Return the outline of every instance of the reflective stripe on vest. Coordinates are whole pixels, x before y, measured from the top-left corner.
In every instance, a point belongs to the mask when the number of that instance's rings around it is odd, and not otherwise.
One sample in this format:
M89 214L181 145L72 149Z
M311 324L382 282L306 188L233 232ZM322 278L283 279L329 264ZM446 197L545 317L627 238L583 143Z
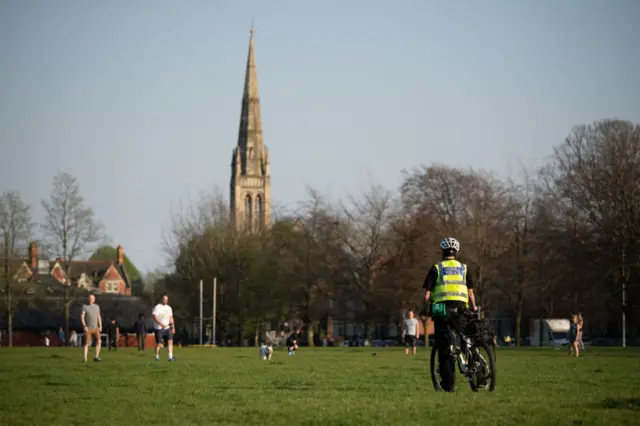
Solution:
M458 301L468 304L468 292L466 284L466 280L467 266L455 260L445 260L435 265L438 273L438 277L433 293L433 303L437 303L451 301Z

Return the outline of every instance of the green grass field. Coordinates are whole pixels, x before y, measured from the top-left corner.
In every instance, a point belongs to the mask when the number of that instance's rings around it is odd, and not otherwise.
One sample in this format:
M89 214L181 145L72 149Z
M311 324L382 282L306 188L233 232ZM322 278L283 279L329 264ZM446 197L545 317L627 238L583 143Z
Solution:
M351 425L426 424L434 421L439 425L604 425L638 425L640 413L640 351L636 349L591 348L578 359L567 357L565 352L548 349L502 349L497 351L498 381L496 392L474 394L459 375L456 394L435 393L430 382L427 351L423 348L416 358L403 356L402 348L302 348L293 358L277 349L271 362L259 361L256 348L176 349L177 362L168 364L164 350L160 362L155 362L149 349L142 355L133 349L119 349L117 353L102 352L103 363L81 364L81 349L51 348L2 348L0 352L0 425L208 425L212 424L315 425Z

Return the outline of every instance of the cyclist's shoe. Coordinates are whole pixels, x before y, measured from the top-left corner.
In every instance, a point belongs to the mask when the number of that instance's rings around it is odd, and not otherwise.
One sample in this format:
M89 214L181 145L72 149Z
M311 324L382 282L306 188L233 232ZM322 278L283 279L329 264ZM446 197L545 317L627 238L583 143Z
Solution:
M443 381L441 381L440 384L442 390L446 392L455 392L455 385L447 386L446 387L446 383Z

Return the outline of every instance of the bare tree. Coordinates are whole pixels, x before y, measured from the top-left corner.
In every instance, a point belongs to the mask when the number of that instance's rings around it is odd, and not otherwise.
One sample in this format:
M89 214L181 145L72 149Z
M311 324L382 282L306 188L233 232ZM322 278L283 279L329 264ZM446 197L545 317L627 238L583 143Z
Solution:
M617 120L602 120L589 125L576 126L562 144L556 148L550 162L544 171L547 197L553 201L556 216L566 231L564 240L577 242L566 249L581 265L581 285L570 295L575 307L581 307L586 298L597 294L600 305L614 311L621 309L621 284L624 267L633 275L626 278L632 283L637 280L640 269L640 124ZM628 300L636 304L640 293L640 288L631 284L628 288ZM576 275L569 275L570 283Z
M404 181L401 187L403 206L407 213L429 212L437 222L441 232L448 234L458 234L469 218L469 191L473 186L474 177L472 172L467 172L452 167L436 164L429 167L425 166L414 169L412 173L404 172Z
M380 272L384 264L390 256L391 232L393 220L399 211L399 206L396 199L390 191L379 185L371 184L359 199L349 195L347 203L341 203L341 209L337 224L339 248L342 256L340 268L351 287L353 295L357 296L362 307L360 315L365 321L365 332L366 338L371 339L373 330L373 321L376 314L380 314L375 303L378 299L377 295L381 287Z
M302 219L294 224L293 229L298 238L291 239L293 243L288 247L289 257L295 264L297 268L292 271L298 278L291 277L296 295L302 302L299 306L300 313L307 326L307 338L309 345L314 345L315 332L319 325L320 315L326 313L328 326L332 321L329 305L332 298L330 277L327 273L328 260L323 249L323 240L327 238L335 224L335 218L331 211L330 205L316 189L309 187L307 190L309 198L302 203L297 216Z
M77 283L73 284L71 266L73 261L84 256L90 255L95 249L98 244L104 241L103 225L95 218L94 211L85 205L85 200L81 194L79 184L75 177L65 172L58 172L54 178L51 192L48 200L42 200L42 205L45 211L45 220L42 226L48 247L52 253L59 257L63 267L65 284L64 307L65 334L69 336L70 307L76 295Z
M5 301L7 310L8 342L10 348L13 344L13 317L14 309L13 290L14 266L16 257L19 257L21 252L25 253L33 227L31 215L30 206L23 201L17 191L8 191L0 195L0 231L2 238L0 245L3 255L3 272L5 291Z
M388 254L375 272L379 284L376 294L376 303L380 309L386 312L388 322L395 320L397 331L401 332L402 322L407 310L421 311L424 305L421 288L429 267L437 258L438 236L432 231L436 228L430 216L420 214L407 216L397 215L392 221L392 225L389 234Z
M505 240L506 248L503 252L500 261L503 266L500 278L495 281L496 286L501 289L514 308L515 312L515 324L516 344L519 348L521 341L521 328L522 316L525 303L531 295L534 285L532 274L534 262L535 246L535 235L534 231L536 194L535 193L535 184L526 174L523 183L510 182L510 188L508 212L504 218L504 224L507 232Z
M169 228L164 231L163 235L162 250L165 255L170 266L174 266L179 256L193 241L195 237L201 237L213 229L228 229L230 225L228 204L220 190L217 189L211 193L200 193L196 201L179 202L178 207L171 214Z

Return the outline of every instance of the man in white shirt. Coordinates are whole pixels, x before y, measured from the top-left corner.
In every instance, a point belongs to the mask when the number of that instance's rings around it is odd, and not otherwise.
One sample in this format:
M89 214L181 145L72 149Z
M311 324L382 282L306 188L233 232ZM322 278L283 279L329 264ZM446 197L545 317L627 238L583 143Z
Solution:
M166 342L168 349L168 361L175 361L173 354L173 336L175 333L175 327L172 309L168 304L168 296L165 294L162 295L162 302L156 305L153 310L152 314L154 322L154 328L156 344L155 358L158 362L160 350L163 346L163 342Z
M405 343L405 351L404 349L405 357L409 352L409 348L412 347L414 357L416 354L416 347L417 341L419 337L419 325L417 320L414 316L414 312L409 310L408 314L408 318L404 320L403 325L403 335Z

